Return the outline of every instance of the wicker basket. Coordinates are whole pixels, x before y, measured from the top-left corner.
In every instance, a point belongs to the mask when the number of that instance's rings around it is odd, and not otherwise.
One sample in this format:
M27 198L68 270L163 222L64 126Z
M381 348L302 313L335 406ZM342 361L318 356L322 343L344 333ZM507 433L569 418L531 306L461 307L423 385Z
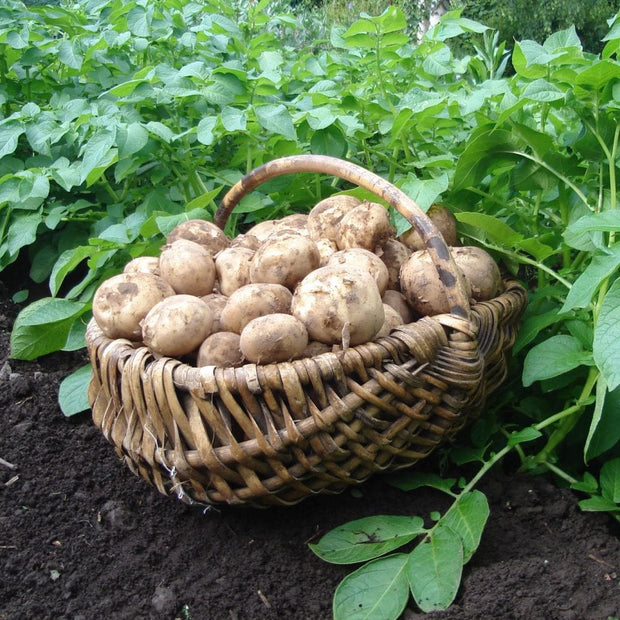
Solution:
M295 503L314 493L337 493L368 478L374 472L407 468L433 451L479 413L487 397L506 377L506 363L526 301L526 291L515 281L506 281L506 291L493 300L470 305L448 248L430 220L410 198L388 182L358 166L332 157L305 155L274 160L247 175L225 195L214 220L222 228L235 205L247 193L269 178L292 172L317 172L337 176L374 192L411 221L424 240L436 266L451 307L450 313L424 318L393 330L389 336L336 353L269 365L247 364L239 368L193 367L171 358L155 359L145 347L106 338L92 320L87 329L87 343L94 374L88 393L95 423L133 472L153 484L163 495L173 494L186 503L266 505Z

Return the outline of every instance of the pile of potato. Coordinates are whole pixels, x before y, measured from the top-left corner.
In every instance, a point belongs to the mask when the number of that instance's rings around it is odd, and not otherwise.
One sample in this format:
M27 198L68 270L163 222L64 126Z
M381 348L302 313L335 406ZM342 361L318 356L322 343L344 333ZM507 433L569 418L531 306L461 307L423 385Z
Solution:
M449 311L447 299L435 268L418 234L413 229L397 239L385 206L341 194L321 201L306 215L298 214L260 223L231 241L214 223L193 219L180 224L169 234L159 257L141 257L128 262L123 273L109 278L97 289L93 302L93 317L104 334L111 339L123 338L148 347L154 355L181 358L196 365L237 366L247 362L263 364L290 360L355 346L389 334L394 327L411 322L423 315L433 315ZM488 253L478 247L458 247L455 219L445 207L433 206L428 213L446 240L473 300L487 300L498 295L504 288L498 267Z

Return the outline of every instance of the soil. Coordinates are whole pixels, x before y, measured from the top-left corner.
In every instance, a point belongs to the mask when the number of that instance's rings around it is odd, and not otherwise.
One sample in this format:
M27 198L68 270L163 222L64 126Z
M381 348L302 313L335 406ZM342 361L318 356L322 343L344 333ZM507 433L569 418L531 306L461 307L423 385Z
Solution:
M0 284L0 458L15 468L0 463L0 620L61 618L84 619L316 619L330 618L334 588L353 569L324 563L311 552L307 544L334 527L356 518L378 514L426 515L447 506L445 496L428 488L406 493L388 486L379 475L352 493L311 498L293 507L262 510L223 507L205 510L163 496L124 467L86 413L66 419L57 406L57 389L63 377L87 361L82 352L54 354L30 363L9 359L9 333L18 309L10 300L15 286ZM456 602L446 611L423 615L410 600L404 619L603 619L620 614L620 545L618 524L606 515L579 511L577 495L542 478L519 476L497 471L479 486L488 496L492 511L479 549L466 567Z

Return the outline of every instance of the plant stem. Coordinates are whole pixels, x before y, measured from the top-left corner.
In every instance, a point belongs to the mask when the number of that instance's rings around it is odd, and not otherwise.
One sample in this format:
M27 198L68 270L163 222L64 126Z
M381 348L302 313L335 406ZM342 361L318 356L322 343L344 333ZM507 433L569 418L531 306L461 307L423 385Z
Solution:
M534 458L534 462L539 463L547 463L550 455L565 438L575 425L584 411L586 407L585 401L589 398L598 380L599 372L596 367L591 367L581 393L576 404L534 426L537 430L541 430L554 422L563 418L561 423L550 436L546 444Z

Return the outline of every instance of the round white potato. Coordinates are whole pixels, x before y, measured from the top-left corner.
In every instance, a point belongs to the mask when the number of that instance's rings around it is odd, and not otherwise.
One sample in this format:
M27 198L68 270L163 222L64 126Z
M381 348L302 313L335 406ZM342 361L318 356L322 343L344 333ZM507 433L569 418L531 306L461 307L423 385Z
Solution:
M144 344L153 352L160 355L175 357L188 354L197 349L212 331L213 325L213 315L209 308L200 298L190 295L181 294L168 297L157 304L148 312L141 324Z
M481 248L473 246L451 247L452 255L456 264L462 271L466 279L470 284L473 298L478 301L484 301L492 299L502 292L504 287L499 268L494 260L487 251Z
M152 307L162 300L174 294L173 288L161 278L150 273L122 273L105 280L96 290L93 300L92 310L96 323L108 338L124 338L134 341L140 341L142 337L140 323Z
M129 261L125 266L123 270L124 273L149 273L160 276L159 267L159 257L149 256L140 256L142 257L137 257Z
M163 247L160 256L159 264L161 276L173 287L177 294L187 294L199 297L213 292L216 279L216 271L214 259L210 251L200 244L184 239L180 239Z
M235 246L224 249L215 257L215 266L220 293L224 295L229 296L240 287L250 283L250 267L255 251L248 248Z
M445 241L448 246L456 246L458 241L456 220L453 214L443 205L435 204L428 209L427 214L430 219L442 235ZM425 249L425 245L421 237L415 228L412 228L400 236L400 241L413 251Z
M222 367L238 367L243 363L244 359L243 355L240 349L240 336L232 332L218 332L212 334L205 339L198 350L196 363L197 367L212 365Z
M360 200L352 196L344 195L335 195L324 199L319 202L313 207L308 215L307 226L309 232L312 239L316 240L321 239L327 239L336 242L338 225L346 213L362 203Z
M220 228L213 223L205 220L197 219L190 219L179 224L169 233L166 239L168 245L180 239L184 239L192 241L206 248L214 255L230 245L230 240Z
M259 364L263 364L288 361L300 357L303 353L308 343L308 333L303 323L293 316L286 314L280 314L276 313L255 318L246 325L240 334L240 348L246 360Z
M395 230L390 223L389 212L385 207L378 203L365 201L344 215L338 226L336 242L339 249L358 247L364 248L372 252L385 244L387 240L395 235Z
M354 346L372 340L383 324L385 316L380 294L375 281L370 275L340 266L326 266L315 270L303 279L294 292L291 308L291 313L305 324L311 339L330 344L343 343L343 347Z
M381 258L372 252L363 248L356 247L345 250L340 250L331 255L328 260L327 265L338 265L352 269L356 269L372 276L376 282L380 295L383 295L387 289L389 278L388 268Z
M400 291L400 269L402 265L408 259L412 252L406 245L394 238L389 238L382 247L380 252L377 253L385 264L388 271L388 283L387 288L397 291Z
M287 288L279 284L268 283L247 284L232 293L221 313L220 320L223 331L230 331L240 334L242 330L249 321L260 316L277 313L290 313L292 294Z

